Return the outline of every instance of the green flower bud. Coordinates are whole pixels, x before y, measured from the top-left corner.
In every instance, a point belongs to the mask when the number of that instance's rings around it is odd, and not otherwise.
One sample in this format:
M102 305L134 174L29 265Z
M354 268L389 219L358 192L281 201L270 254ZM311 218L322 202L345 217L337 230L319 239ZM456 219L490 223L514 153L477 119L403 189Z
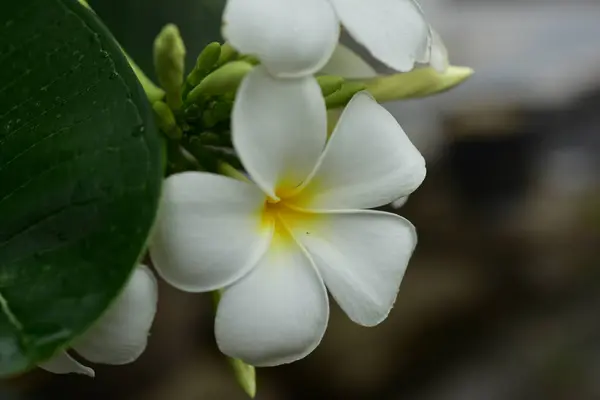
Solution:
M177 140L181 139L182 135L182 131L177 124L175 117L168 105L161 101L157 101L152 105L154 110L159 128L171 139Z
M232 368L237 381L250 398L255 398L257 389L255 368L252 366L245 363L241 360L227 357ZM230 165L219 161L218 172L226 176L243 181L248 182L248 179L242 174ZM221 297L221 291L213 291L213 297L214 305L216 310Z
M221 54L221 45L216 42L212 42L204 48L197 58L196 64L194 69L187 78L187 84L193 87L199 84L202 79L206 76L217 63Z
M361 82L345 82L339 90L330 95L325 98L327 108L334 108L341 107L347 104L354 95L358 92L365 89L366 85Z
M252 64L244 61L235 61L226 64L211 73L200 82L188 95L186 102L191 103L195 103L203 97L209 96L222 95L231 92L235 92L244 77L254 68Z
M161 31L154 42L154 63L159 82L165 91L168 105L174 110L179 110L182 105L182 87L184 76L186 50L177 26L168 23Z
M416 69L406 73L402 73L379 77L364 81L367 89L378 102L385 102L402 99L416 98L428 96L446 91L460 84L470 77L474 72L471 68L463 67L449 66L445 72L441 73L430 67Z
M221 47L221 53L219 58L217 62L217 65L221 66L230 61L234 60L238 55L237 51L228 43L226 41Z
M260 60L256 57L251 55L245 55L239 58L240 61L245 61L255 66L260 64Z
M254 398L256 394L256 376L255 369L253 366L246 364L242 361L238 359L229 358L229 362L232 367L237 381L250 398Z
M220 139L219 135L213 132L207 131L203 131L205 132L201 132L198 136L199 141L200 140L203 145L216 145L220 144Z
M337 76L327 75L317 77L317 81L321 89L323 96L325 97L329 96L334 93L341 89L344 82L344 78Z

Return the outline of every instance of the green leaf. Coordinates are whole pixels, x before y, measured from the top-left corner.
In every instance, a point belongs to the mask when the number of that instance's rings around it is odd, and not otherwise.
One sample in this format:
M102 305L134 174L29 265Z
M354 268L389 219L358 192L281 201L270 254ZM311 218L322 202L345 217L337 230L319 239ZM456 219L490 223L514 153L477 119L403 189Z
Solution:
M75 0L20 0L0 2L0 376L6 376L21 372L50 357L83 332L101 315L120 292L142 252L156 212L162 178L160 144L151 109L135 76L115 41L95 15Z

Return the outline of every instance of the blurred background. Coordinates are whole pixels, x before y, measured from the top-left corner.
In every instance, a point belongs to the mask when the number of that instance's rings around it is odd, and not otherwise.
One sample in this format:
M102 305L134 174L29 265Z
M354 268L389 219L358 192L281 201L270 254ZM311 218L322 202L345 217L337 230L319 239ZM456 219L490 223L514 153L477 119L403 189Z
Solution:
M428 160L428 177L420 189L397 211L417 226L420 240L390 317L378 327L366 329L351 323L333 302L329 328L320 347L306 359L284 367L258 369L258 399L270 400L320 398L331 399L492 400L600 400L600 157L600 2L593 0L421 0L425 13L447 44L452 64L473 66L477 75L456 90L430 99L401 102L387 105ZM54 376L39 370L2 385L0 399L139 399L146 400L246 399L216 348L212 331L212 304L210 296L184 294L162 284L159 311L147 352L133 365L122 367L96 367L97 379L75 376ZM93 0L89 1L143 70L152 71L152 39L168 21L178 24L186 41L190 63L205 44L218 39L223 0Z

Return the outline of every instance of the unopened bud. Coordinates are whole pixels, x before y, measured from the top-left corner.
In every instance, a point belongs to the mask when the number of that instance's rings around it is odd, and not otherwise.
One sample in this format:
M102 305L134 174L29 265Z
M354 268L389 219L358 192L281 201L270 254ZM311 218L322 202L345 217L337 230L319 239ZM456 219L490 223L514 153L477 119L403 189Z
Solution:
M361 82L345 82L339 90L330 95L325 98L327 108L335 108L345 106L356 93L366 88L365 84Z
M199 84L200 82L210 71L217 63L221 54L221 45L216 42L212 42L204 48L198 57L194 69L187 78L187 84L193 87Z
M159 82L166 93L167 103L173 110L177 110L181 108L182 104L182 87L184 76L186 50L177 26L168 23L161 31L154 42L154 63Z
M165 133L168 138L177 140L182 137L182 132L177 123L174 115L172 111L167 104L161 101L155 101L152 106L156 115L157 123L160 129Z
M237 52L229 43L225 42L221 47L221 53L219 58L217 62L218 65L224 65L224 64L233 60L237 57L238 53Z
M242 388L250 398L254 398L256 395L256 374L255 369L253 366L246 364L242 361L238 359L229 358L230 365L232 366L236 379Z
M344 79L342 77L329 75L324 75L326 76L321 76L317 77L317 81L321 89L323 96L326 97L336 92L341 89L344 83Z
M222 95L231 92L235 92L240 84L243 78L253 69L253 65L244 61L235 61L226 64L208 75L190 92L186 100L189 103L194 103L204 96Z
M395 100L424 97L443 92L448 90L458 85L467 79L474 73L471 68L450 66L442 74L431 67L419 68L409 72L383 76L369 80L364 81L368 90L378 102L386 102Z

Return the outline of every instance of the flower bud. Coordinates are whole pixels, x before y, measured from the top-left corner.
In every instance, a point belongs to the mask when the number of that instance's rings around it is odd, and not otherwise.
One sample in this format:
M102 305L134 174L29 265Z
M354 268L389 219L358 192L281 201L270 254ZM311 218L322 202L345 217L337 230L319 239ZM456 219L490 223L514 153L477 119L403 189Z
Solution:
M204 96L222 95L231 92L235 92L244 77L253 69L253 65L244 61L235 61L226 64L211 73L200 82L189 94L186 100L189 103L194 103Z
M187 78L187 84L193 87L199 84L202 79L208 74L218 61L221 54L221 45L216 42L212 42L204 48L197 58L196 64L194 69Z
M242 388L250 398L254 398L256 394L256 376L255 369L253 366L246 364L242 361L238 359L229 358L230 365L232 366L236 379Z
M326 75L317 77L317 81L321 89L323 96L326 97L336 92L341 89L344 82L344 78L337 76Z
M237 57L238 53L237 52L230 44L226 42L221 47L221 53L219 58L217 62L217 65L221 66L228 62L233 60Z
M171 139L177 140L182 137L182 132L177 123L175 117L172 112L168 105L161 101L157 101L152 105L154 110L159 128Z
M424 97L446 91L458 85L470 77L473 73L472 68L462 67L450 66L442 74L431 67L419 68L409 72L383 76L364 81L367 89L378 102L386 102L395 100Z
M365 84L361 82L344 82L341 88L337 91L330 95L325 98L327 108L335 108L345 106L356 93L366 88Z
M185 47L177 26L168 23L161 31L154 42L154 63L159 82L166 93L167 104L174 110L179 110L182 105L182 86L184 77L185 61Z

